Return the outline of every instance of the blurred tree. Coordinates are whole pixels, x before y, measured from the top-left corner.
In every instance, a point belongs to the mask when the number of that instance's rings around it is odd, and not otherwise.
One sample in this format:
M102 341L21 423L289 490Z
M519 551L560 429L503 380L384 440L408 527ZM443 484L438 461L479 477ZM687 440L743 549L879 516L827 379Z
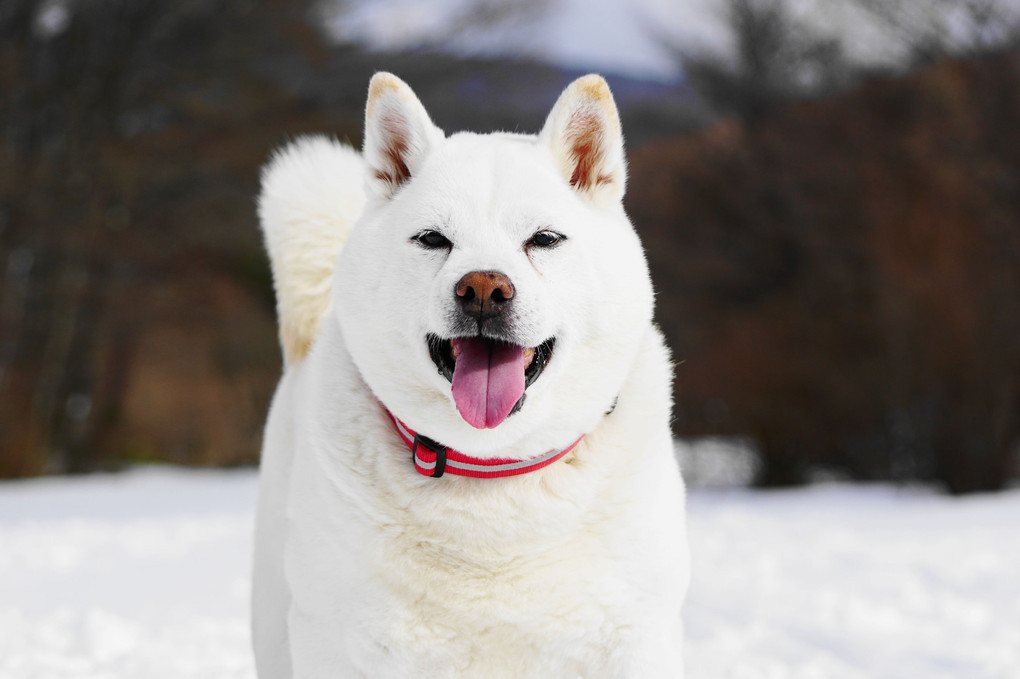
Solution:
M908 68L924 64L947 55L960 56L974 55L1009 47L1020 37L1020 9L1010 0L852 0L853 4L873 18L892 44L892 50L904 56L904 67Z
M180 92L206 86L217 77L208 65L227 71L231 63L253 58L252 50L266 41L255 41L247 51L224 45L225 34L251 35L253 24L294 12L282 3L255 3L249 0L189 0L169 4L158 0L6 0L0 7L0 179L0 253L6 260L0 302L0 399L7 405L0 416L0 475L83 470L95 467L99 435L127 380L124 374L138 329L132 316L114 313L117 291L129 262L111 267L110 256L133 219L129 179L117 174L114 165L138 135L161 129L188 114ZM166 168L152 167L157 176Z
M1018 156L1011 118L1016 116L1015 67L1011 58L994 59L965 69L974 82L962 82L961 69L948 67L919 84L882 86L821 114L779 112L792 102L830 93L873 75L903 73L948 56L973 58L1007 50L1020 40L1020 7L1002 0L849 0L824 6L781 0L727 0L724 22L732 41L723 51L673 47L696 91L716 110L750 124L736 129L725 152L706 140L698 160L678 158L669 163L702 189L693 197L684 188L685 204L671 203L677 223L699 222L699 235L662 252L686 252L681 272L657 275L678 296L676 316L689 327L674 333L693 353L679 399L681 427L716 432L724 424L759 440L766 457L764 483L802 482L812 465L836 464L858 478L915 477L941 479L953 492L999 488L1013 472L1012 453L1018 443L1020 292L1016 276L1018 208L1011 189ZM700 414L694 402L698 388L708 403L727 404L728 418ZM818 21L820 9L849 11L855 20L839 27ZM876 53L851 52L855 31L871 31ZM722 167L728 184L708 182L689 166L699 161L710 175ZM663 202L661 197L634 201L638 215ZM724 310L725 321L715 317L714 304Z
M627 208L643 231L659 295L659 318L682 364L677 377L677 431L683 435L747 435L759 443L764 460L763 484L803 483L818 467L838 469L857 479L937 479L955 493L999 489L1020 472L1020 130L1020 51L960 59L946 60L906 78L875 80L837 97L797 104L754 126L728 120L694 136L644 148L632 157Z
M850 78L849 63L837 38L819 35L794 18L786 0L728 0L725 4L725 21L732 38L732 50L728 53L705 50L692 51L667 40L678 60L689 83L700 96L722 113L736 116L746 121L756 121L770 116L781 105L793 99L822 95L844 86Z
M947 55L965 56L1007 47L1020 39L1020 11L1011 3L1000 0L846 0L833 6L796 3L789 0L724 0L722 21L730 40L724 47L689 47L657 30L660 40L674 52L690 84L705 101L721 113L749 121L766 118L787 102L834 93L868 76L906 71ZM882 46L878 53L854 54L846 46L856 40L855 31L876 33ZM855 17L851 25L827 25L817 17L838 6L843 17Z

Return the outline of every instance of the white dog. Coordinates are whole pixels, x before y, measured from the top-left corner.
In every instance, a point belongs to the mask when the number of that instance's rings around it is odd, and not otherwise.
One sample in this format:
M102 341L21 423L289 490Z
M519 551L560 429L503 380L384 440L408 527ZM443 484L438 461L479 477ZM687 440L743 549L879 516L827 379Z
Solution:
M643 251L622 207L626 169L618 114L605 80L590 74L565 89L540 134L443 135L405 82L383 72L372 79L368 96L363 155L325 138L300 139L276 155L264 172L260 214L273 269L286 367L265 430L256 540L252 629L260 678L465 678L682 677L681 607L688 579L683 487L672 451L670 428L671 361L652 319L653 295Z

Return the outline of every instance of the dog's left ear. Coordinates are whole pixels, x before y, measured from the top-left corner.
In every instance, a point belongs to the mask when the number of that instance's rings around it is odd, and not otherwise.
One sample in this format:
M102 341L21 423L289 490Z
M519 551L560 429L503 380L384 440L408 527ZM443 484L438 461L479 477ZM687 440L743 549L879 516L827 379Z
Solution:
M370 83L366 110L363 155L368 165L368 184L371 191L381 198L389 198L419 170L429 150L445 137L444 132L433 124L423 106L407 84L390 73L380 72L373 77Z
M624 194L626 178L626 164L619 115L607 83L601 76L590 74L577 79L566 88L557 101L547 119L539 138L549 146L562 175L574 190L596 203L604 205L620 201Z

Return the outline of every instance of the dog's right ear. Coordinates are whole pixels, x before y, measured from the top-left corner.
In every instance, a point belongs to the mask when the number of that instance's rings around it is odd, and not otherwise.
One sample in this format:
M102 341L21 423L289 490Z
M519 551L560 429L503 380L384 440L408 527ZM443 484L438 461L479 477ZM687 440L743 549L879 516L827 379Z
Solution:
M431 148L445 137L444 132L433 124L421 103L407 84L390 73L380 72L371 79L366 109L363 154L368 166L368 184L370 191L380 198L388 199L419 170L424 159Z

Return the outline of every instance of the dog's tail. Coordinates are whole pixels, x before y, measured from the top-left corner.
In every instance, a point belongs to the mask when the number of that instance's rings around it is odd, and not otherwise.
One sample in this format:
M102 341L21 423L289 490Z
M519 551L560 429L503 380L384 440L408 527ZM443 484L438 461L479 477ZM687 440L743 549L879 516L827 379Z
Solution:
M300 138L275 153L263 169L258 211L272 270L276 295L280 337L286 366L297 364L305 357L317 337L321 321L329 311L331 302L331 281L335 262L351 228L360 215L365 201L363 182L364 165L360 154L350 147L328 138L318 136Z

